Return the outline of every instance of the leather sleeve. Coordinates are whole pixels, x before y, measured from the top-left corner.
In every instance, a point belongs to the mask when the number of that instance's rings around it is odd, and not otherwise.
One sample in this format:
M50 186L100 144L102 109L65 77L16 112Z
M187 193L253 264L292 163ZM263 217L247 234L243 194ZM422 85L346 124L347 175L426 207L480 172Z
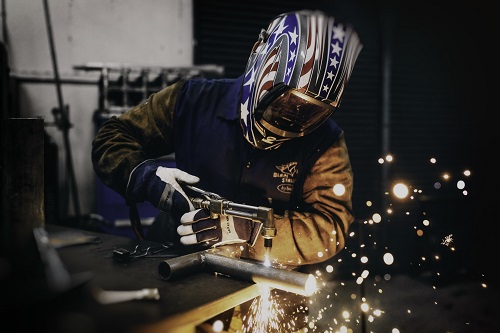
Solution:
M294 266L319 263L331 258L344 248L349 227L354 221L352 206L353 174L343 133L340 138L319 157L307 176L304 184L302 197L309 207L308 211L287 211L284 217L275 215L275 224L277 228L277 235L274 239L271 255L271 259L280 257L280 264ZM264 248L262 239L259 239L253 248L249 248L249 256L258 260L264 260ZM345 191L342 195L332 189L337 185L342 185Z
M173 152L174 148L172 122L177 93L182 86L184 81L180 81L174 84L170 85L158 92L150 95L147 100L127 111L118 117L113 116L100 127L92 143L92 161L95 172L102 182L125 197L126 187L130 173L136 166L145 160L156 158L167 155Z

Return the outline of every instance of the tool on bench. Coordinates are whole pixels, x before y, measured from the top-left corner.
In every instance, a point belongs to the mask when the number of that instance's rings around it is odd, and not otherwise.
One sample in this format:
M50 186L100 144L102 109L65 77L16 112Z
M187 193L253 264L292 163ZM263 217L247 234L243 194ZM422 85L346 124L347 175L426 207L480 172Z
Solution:
M173 247L175 245L171 242L167 242L162 244L153 246L148 246L147 248L143 249L140 248L140 245L136 245L133 251L131 251L123 247L118 248L114 249L113 254L113 259L118 262L126 263L138 258L150 256L155 255Z

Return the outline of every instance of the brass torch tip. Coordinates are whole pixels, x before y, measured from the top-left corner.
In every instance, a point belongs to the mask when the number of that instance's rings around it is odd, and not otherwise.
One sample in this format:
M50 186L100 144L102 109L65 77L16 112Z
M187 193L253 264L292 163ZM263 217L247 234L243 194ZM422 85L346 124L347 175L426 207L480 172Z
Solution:
M272 239L270 238L264 238L264 247L269 248L269 249L272 248Z

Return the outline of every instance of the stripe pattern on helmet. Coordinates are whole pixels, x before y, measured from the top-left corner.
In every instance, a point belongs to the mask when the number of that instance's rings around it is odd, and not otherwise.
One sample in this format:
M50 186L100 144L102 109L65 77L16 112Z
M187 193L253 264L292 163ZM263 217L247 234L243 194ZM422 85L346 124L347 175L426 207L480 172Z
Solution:
M271 22L267 30L267 37L250 56L244 75L241 102L241 124L246 139L255 146L257 138L266 135L265 130L254 120L254 113L258 104L267 93L279 83L283 83L321 101L334 106L338 106L344 88L349 78L358 55L362 47L357 34L351 27L335 20L318 11L299 11L280 15ZM275 147L288 138L276 138L276 142L271 146Z

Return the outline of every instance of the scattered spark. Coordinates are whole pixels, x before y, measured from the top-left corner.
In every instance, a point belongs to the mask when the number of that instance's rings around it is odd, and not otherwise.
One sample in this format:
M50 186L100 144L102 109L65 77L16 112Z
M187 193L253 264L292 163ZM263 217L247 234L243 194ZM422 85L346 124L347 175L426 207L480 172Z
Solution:
M379 164L383 164L384 163L384 159L383 158L379 158L378 160Z
M463 180L459 180L457 183L457 188L460 189L464 189L465 187L465 182Z
M407 196L409 192L408 188L405 184L401 183L397 183L399 184L394 185L393 189L393 193L396 197L401 198L401 199L406 197Z
M346 189L344 185L342 184L337 184L333 187L333 191L335 195L340 196L344 195L346 191Z
M346 319L350 317L350 315L348 311L343 311L342 315L344 319L345 318Z
M442 178L446 180L450 179L450 175L447 173L446 173L442 175Z
M424 234L423 230L419 229L417 231L417 236L421 237L422 235L423 237L423 232Z
M483 288L487 288L487 285L485 283L481 283L481 285Z
M286 315L283 306L286 304L281 304L278 298L272 293L270 288L263 286L261 295L253 300L248 313L243 319L244 324L243 328L243 332L263 332L261 333L272 331L296 331L295 326L296 324L293 318L287 318L287 313Z
M381 222L381 215L377 213L376 213L372 215L372 218L375 223L377 223Z
M212 328L214 332L222 332L222 331L224 327L224 325L222 321L221 320L217 320L212 324Z
M390 253L385 253L383 256L383 260L386 265L392 265L394 262L394 258L392 254Z
M332 273L333 271L333 266L332 265L328 265L326 268L326 270L328 273Z
M453 234L452 234L445 236L446 237L442 240L441 244L447 246L449 246L453 241L453 237L452 239Z
M466 170L462 173L466 176L470 176L471 174L470 170Z
M435 182L434 185L435 190L436 189L440 189L441 187L441 183L439 182Z
M423 222L422 222L424 226L429 226L430 224L429 220L425 219L427 220L423 220Z
M361 262L363 263L367 263L368 261L368 257L366 256L362 256L360 259Z
M322 253L321 251L317 253L317 256L321 258L322 256L323 258L324 253L323 255L323 251Z
M393 160L393 156L389 154L389 155L386 156L385 159L387 162L392 162Z
M361 307L361 311L366 312L369 310L369 305L366 303L362 303L360 309Z
M365 206L371 207L372 206L372 202L371 201L367 201L365 204L367 205Z
M438 161L434 158L431 158L430 161L433 165L434 164Z

